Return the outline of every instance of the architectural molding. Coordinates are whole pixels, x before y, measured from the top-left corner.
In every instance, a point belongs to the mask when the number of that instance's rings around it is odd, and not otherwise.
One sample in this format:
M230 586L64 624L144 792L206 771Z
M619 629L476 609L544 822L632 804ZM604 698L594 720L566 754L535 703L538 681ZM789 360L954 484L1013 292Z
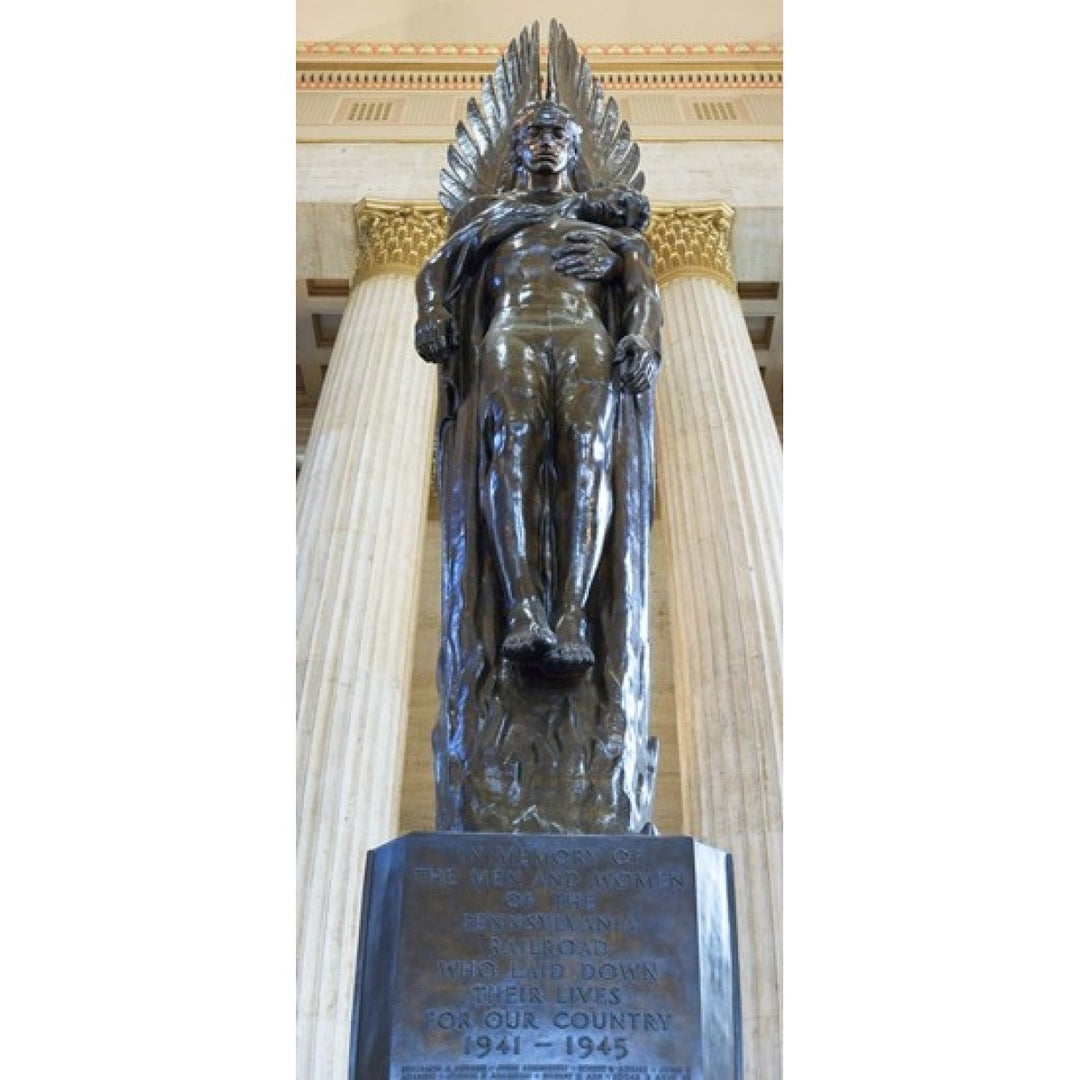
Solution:
M661 284L680 276L693 275L713 278L735 293L736 286L731 257L731 232L734 216L732 208L722 203L680 205L652 204L652 221L646 233L654 254L656 278ZM437 202L364 199L354 207L357 228L358 246L354 284L376 274L397 271L415 274L446 238L446 212Z
M297 42L296 53L297 89L307 91L337 89L398 90L478 90L505 48L505 44L397 44L343 41L321 42ZM610 91L746 88L781 89L783 72L783 46L779 43L740 42L707 44L597 44L580 46L595 74Z
M427 44L339 42L298 42L296 55L297 137L299 142L441 142L465 116L469 99L479 95L505 45ZM782 138L783 46L778 43L723 43L715 44L606 44L579 46L606 92L619 95L621 112L637 140L778 141Z

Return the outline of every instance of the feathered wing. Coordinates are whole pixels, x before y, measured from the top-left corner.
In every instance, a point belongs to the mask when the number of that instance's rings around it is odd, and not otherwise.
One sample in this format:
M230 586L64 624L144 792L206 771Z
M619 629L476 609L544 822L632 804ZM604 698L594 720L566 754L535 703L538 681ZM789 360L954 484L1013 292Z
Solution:
M581 160L578 170L584 172L579 188L591 188L625 186L641 191L646 178L638 169L640 150L631 137L628 124L620 119L618 107L614 99L605 97L601 84L592 73L590 65L560 23L553 19L550 24L547 75L547 96L572 111L583 127Z
M468 102L466 122L458 122L454 141L448 146L446 167L441 170L439 200L453 221L458 211L474 196L493 194L508 188L512 184L511 149L512 120L520 109L541 96L539 23L535 22L514 39L498 62L492 75L484 77L479 102L474 97Z

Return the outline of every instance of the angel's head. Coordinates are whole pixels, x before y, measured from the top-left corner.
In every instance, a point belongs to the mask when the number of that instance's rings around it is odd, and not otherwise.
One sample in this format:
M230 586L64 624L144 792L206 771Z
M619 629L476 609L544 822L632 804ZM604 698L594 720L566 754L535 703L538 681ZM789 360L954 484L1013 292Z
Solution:
M537 100L525 106L514 119L512 139L516 163L530 174L552 176L569 173L576 163L580 151L582 128L571 112L560 105L549 100Z

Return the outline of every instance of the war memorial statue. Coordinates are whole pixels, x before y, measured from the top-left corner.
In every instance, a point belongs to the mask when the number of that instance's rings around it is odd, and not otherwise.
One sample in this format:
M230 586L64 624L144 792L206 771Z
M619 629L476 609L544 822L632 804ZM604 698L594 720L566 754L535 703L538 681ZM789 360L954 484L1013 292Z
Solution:
M636 145L561 25L552 23L545 88L541 85L538 24L513 42L452 142L441 178L441 200L449 215L449 237L417 277L416 350L441 370L437 450L443 548L442 638L438 672L441 708L434 734L439 829L472 831L596 833L649 831L657 746L648 735L649 651L647 625L648 541L653 502L653 387L660 365L660 302L643 233L650 217Z
M581 1080L602 1075L650 1080L743 1080L732 857L687 837L659 837L650 823L657 749L648 732L648 542L653 510L653 390L660 366L660 300L644 233L650 217L636 145L563 27L550 24L546 85L541 84L538 24L513 41L459 128L440 179L449 235L417 276L416 349L441 375L436 458L442 525L442 633L438 672L440 711L434 734L438 832L411 832L367 853L352 1016L348 1080Z

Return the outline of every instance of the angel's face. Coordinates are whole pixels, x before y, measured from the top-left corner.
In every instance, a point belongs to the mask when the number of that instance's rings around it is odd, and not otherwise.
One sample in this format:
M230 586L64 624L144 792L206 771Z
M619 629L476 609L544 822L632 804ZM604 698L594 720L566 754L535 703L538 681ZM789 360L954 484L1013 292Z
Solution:
M518 138L518 154L522 164L531 174L549 175L564 173L569 169L576 153L576 137L564 124L539 122L526 126Z

